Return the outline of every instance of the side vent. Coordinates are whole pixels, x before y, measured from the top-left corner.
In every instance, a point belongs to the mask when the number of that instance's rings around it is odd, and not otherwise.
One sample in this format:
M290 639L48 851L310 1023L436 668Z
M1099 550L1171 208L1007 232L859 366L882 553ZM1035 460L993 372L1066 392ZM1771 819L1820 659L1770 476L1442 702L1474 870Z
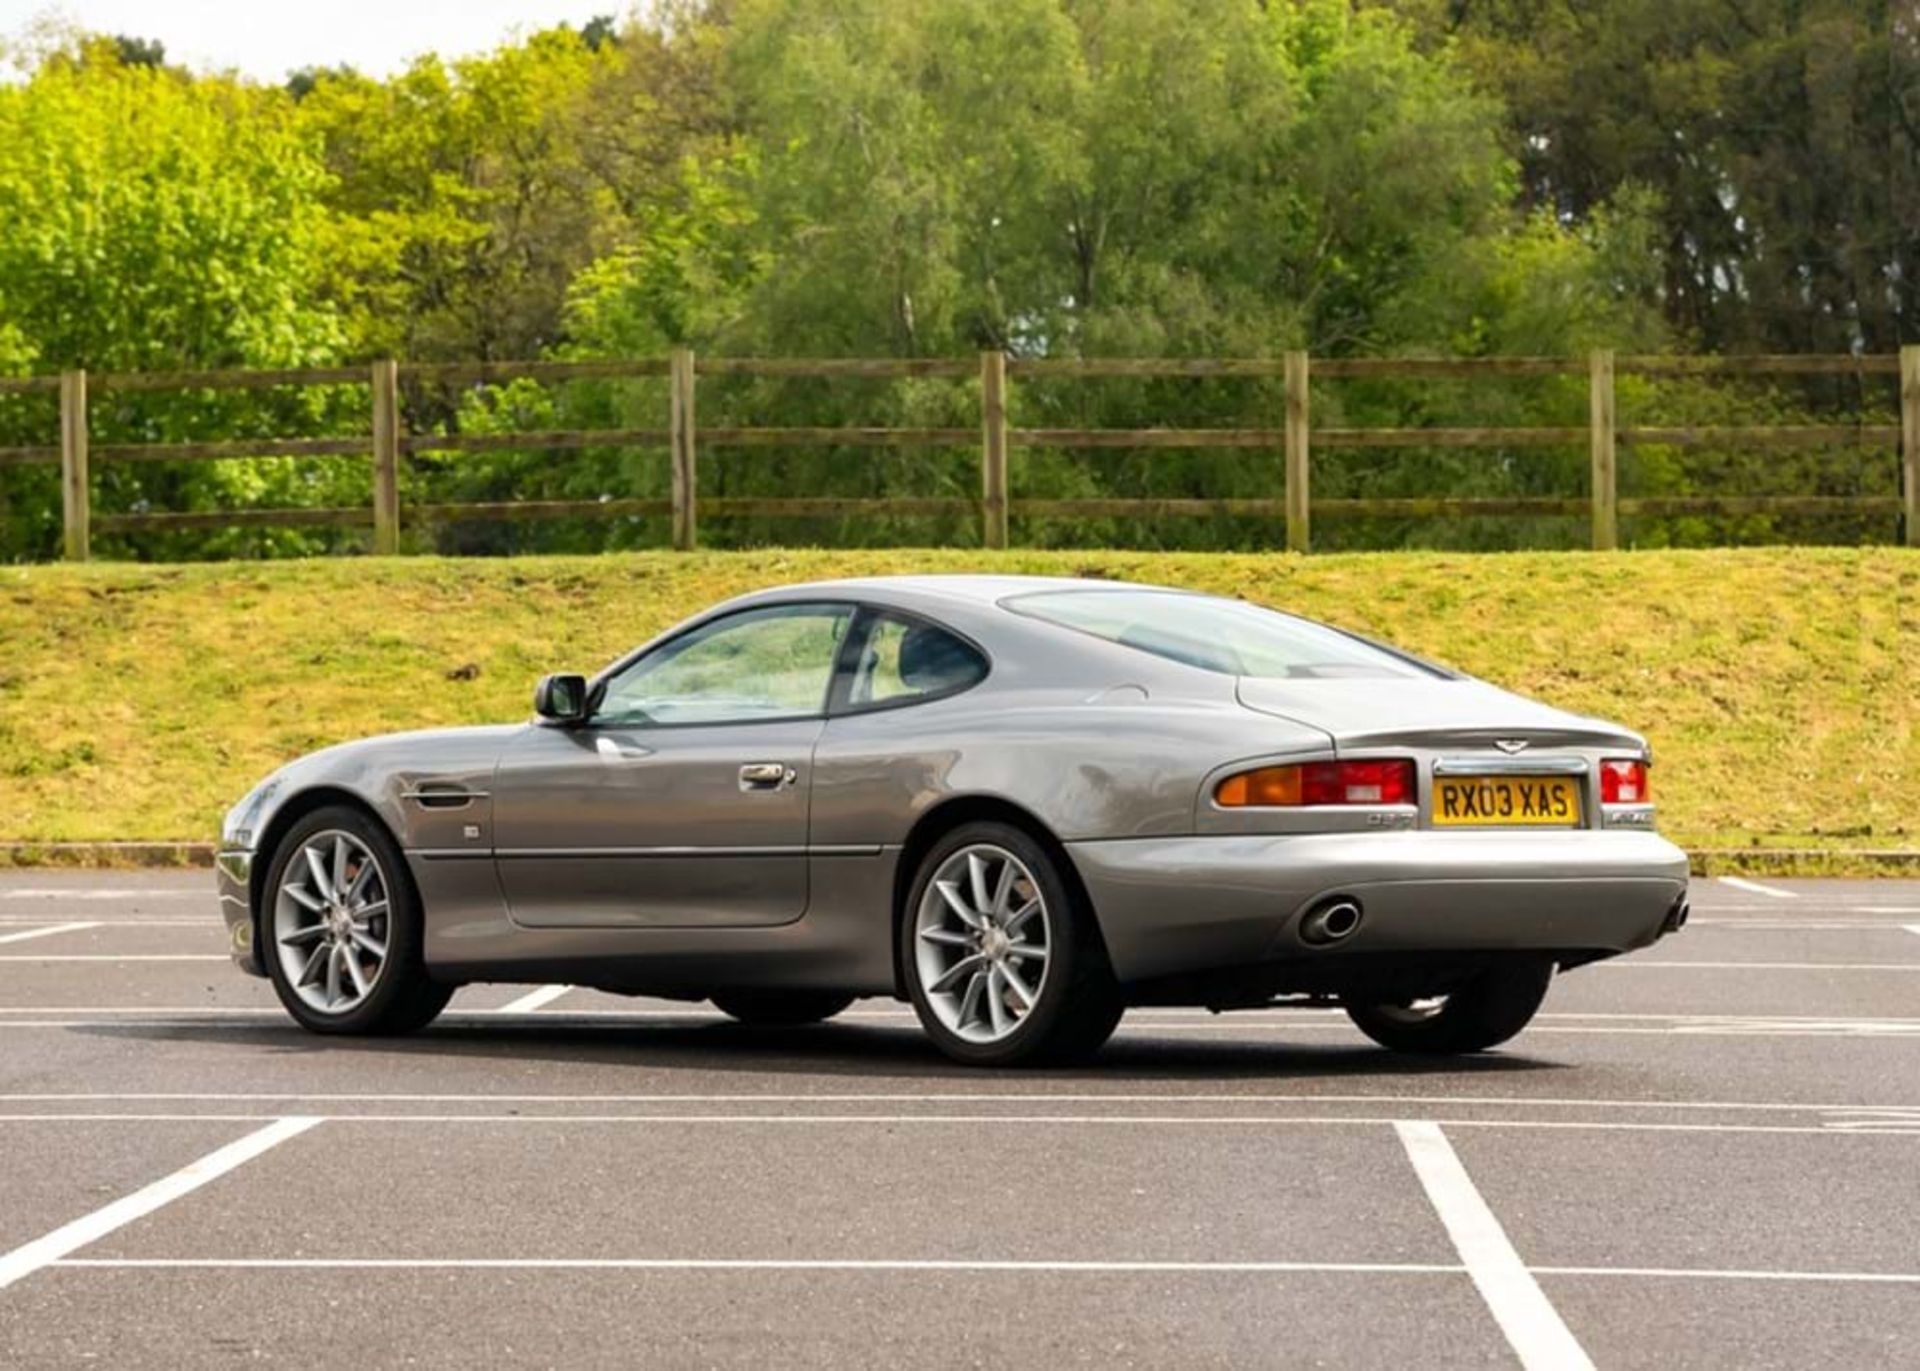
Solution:
M425 809L438 810L457 810L467 806L476 799L485 798L484 794L453 783L434 783L430 782L404 793L404 797L413 800Z

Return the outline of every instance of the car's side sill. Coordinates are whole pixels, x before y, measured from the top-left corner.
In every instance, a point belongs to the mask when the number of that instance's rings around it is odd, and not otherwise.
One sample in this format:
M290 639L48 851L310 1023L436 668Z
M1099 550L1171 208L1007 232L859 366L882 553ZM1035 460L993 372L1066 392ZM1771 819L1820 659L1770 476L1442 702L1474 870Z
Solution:
M779 856L878 856L883 849L879 844L850 845L733 847L696 846L621 847L613 848L527 848L484 850L432 848L413 849L410 855L426 860L519 859L627 859L707 857L726 858Z

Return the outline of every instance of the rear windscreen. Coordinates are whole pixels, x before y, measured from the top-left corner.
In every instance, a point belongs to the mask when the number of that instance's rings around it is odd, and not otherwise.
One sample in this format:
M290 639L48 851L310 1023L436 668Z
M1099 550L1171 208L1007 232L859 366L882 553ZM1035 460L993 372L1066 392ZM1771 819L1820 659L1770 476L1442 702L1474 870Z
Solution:
M1238 601L1172 591L1091 589L1035 592L1005 601L1007 609L1194 667L1231 675L1261 678L1324 679L1397 677L1444 678L1444 673L1340 631L1301 618Z

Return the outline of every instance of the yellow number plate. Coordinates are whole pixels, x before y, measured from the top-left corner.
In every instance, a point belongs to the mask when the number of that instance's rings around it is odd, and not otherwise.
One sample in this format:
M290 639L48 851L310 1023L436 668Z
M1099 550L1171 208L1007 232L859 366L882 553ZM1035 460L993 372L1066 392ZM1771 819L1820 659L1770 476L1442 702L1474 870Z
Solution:
M1436 777L1433 802L1434 826L1577 826L1580 821L1579 779L1569 776L1508 776Z

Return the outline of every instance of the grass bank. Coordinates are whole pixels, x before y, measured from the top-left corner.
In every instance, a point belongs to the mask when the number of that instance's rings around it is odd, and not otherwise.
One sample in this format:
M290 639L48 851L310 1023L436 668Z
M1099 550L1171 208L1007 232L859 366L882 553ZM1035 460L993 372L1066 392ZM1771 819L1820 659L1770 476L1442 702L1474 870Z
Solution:
M1775 549L1644 553L1273 555L783 551L478 561L424 559L170 566L35 567L0 570L0 842L207 839L226 806L269 769L316 746L384 730L524 717L533 680L548 669L595 667L656 630L721 597L779 581L916 570L996 570L1136 578L1254 598L1376 635L1564 707L1621 719L1652 737L1664 830L1692 847L1920 848L1920 554L1889 549Z

